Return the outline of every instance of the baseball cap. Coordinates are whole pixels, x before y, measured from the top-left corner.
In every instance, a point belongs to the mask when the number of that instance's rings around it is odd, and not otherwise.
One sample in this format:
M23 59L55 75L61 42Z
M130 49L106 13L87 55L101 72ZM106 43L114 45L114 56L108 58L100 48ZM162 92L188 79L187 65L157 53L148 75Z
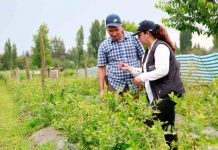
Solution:
M106 21L106 26L108 27L109 26L113 26L117 27L121 25L122 24L121 21L120 17L118 15L114 14L111 14L107 16Z
M159 26L160 25L156 24L152 21L147 20L143 20L143 21L139 23L138 27L136 32L131 35L134 36L141 32L146 31L153 31L153 30L158 28Z

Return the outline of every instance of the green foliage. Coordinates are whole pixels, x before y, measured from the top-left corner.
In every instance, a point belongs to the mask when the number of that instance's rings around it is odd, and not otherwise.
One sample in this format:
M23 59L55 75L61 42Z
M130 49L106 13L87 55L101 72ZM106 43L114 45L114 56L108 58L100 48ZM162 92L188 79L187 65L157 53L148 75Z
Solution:
M17 149L23 149L25 150L30 149L30 139L26 138L29 130L26 127L26 123L24 119L25 118L23 114L21 115L19 112L19 106L14 103L13 100L6 87L4 83L3 85L0 79L0 109L1 107L0 112L0 138L0 149L8 150Z
M11 69L11 56L12 46L10 40L11 39L8 39L5 44L4 48L3 61L3 67L6 69Z
M89 62L89 66L95 66L97 64L97 60L98 48L102 41L105 39L106 35L105 24L103 20L101 24L98 20L95 20L92 24L92 25L90 29L90 33L88 41L88 46L87 44L88 50Z
M78 68L77 67L78 61L78 53L76 48L74 47L72 47L67 53L67 59L70 60L71 67L74 69Z
M137 28L137 26L134 22L124 21L123 22L123 23L125 31L131 32L135 32ZM145 50L146 48L147 50L147 46L143 46Z
M159 2L154 6L166 12L169 16L169 18L165 18L162 20L164 24L170 27L172 27L181 31L185 31L196 32L200 34L204 33L208 35L213 35L218 33L218 15L217 17L218 4L216 0L165 0L159 0Z
M40 45L40 33L42 33L43 37L43 41L45 53L45 59L46 63L45 61L46 66L49 66L50 65L52 60L51 55L51 48L50 43L48 38L48 34L49 30L46 24L41 24L43 25L40 25L38 32L39 33L33 36L34 44L35 44L33 48L32 46L32 58L31 60L32 66L38 66L36 67L41 68L41 62Z
M83 56L84 50L83 46L84 44L84 37L83 26L81 26L77 33L76 38L76 48L74 49L75 51L74 53L76 58L75 60L76 68L79 68L84 66Z
M215 48L209 51L211 53L218 52L218 48Z
M134 32L136 31L137 26L134 22L124 21L123 22L123 23L125 31Z
M2 59L3 65L3 69L15 69L17 65L17 49L15 44L11 44L10 39L8 39L5 44L4 49L4 53Z
M212 145L217 146L217 142L218 138L215 132L213 131L217 132L218 128L217 123L218 119L217 115L218 105L218 80L214 80L214 81L208 84L194 85L187 85L187 89L184 98L180 99L174 97L174 99L177 103L177 112L179 112L179 117L178 117L180 121L177 122L178 134L179 138L181 139L179 143L182 147L182 149L208 149L208 146ZM183 129L181 130L178 129ZM212 130L213 132L210 131Z
M58 67L57 66L59 65L65 67L68 65L66 64L70 62L66 60L65 55L65 46L63 41L59 38L58 39L55 35L55 37L51 39L50 46L51 44L51 50L52 56L54 59L54 66Z
M192 48L192 42L191 41L192 37L192 33L187 31L181 31L180 34L180 52L183 54L188 53L186 52Z
M213 46L214 44L213 48L215 49L218 49L218 33L214 35L213 36ZM217 50L216 52L218 52Z
M199 44L196 45L194 45L193 48L186 49L186 54L190 54L201 55L206 55L213 52L209 51L208 51L203 48L201 48Z
M34 127L38 125L43 126L51 125L61 130L67 137L69 145L75 142L80 149L109 149L113 150L118 149L146 149L151 150L168 149L164 139L164 133L161 127L161 122L155 120L155 124L152 128L148 128L143 122L144 119L152 119L151 115L152 111L143 93L141 93L139 99L135 101L131 94L127 93L122 97L108 92L104 97L99 97L97 78L77 78L69 76L58 80L47 80L45 91L42 91L39 79L35 79L30 82L24 81L17 85L12 84L14 96L17 102L23 105L23 112L30 113L33 118L28 125ZM177 98L172 95L173 100L177 102L176 112L177 116L176 128L179 138L178 149L206 149L217 145L217 135L211 131L218 130L217 124L218 120L217 116L218 96L218 80L215 80L209 84L196 85L186 85L186 95L182 98Z
M0 54L0 70L3 70L3 55Z
M20 69L24 69L25 68L24 63L24 56L22 55L20 56L18 56L17 59L17 67Z
M11 54L11 67L12 69L16 68L17 64L17 49L15 44L13 44Z

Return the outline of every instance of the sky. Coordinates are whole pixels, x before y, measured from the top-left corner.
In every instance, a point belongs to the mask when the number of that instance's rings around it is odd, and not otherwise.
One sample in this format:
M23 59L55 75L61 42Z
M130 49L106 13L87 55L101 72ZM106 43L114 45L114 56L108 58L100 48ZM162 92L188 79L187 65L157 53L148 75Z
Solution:
M122 20L134 22L137 24L141 21L146 19L154 21L156 23L161 24L161 19L169 16L161 10L156 9L154 6L159 0L135 0L137 1L129 0L0 0L0 54L3 54L5 42L9 39L13 43L15 43L17 47L17 51L18 55L22 54L26 51L31 51L31 49L34 45L33 39L33 35L37 34L40 25L43 23L47 24L49 31L48 35L50 39L55 36L60 37L64 42L66 50L70 49L71 47L75 46L76 34L82 24L84 30L85 42L86 44L89 34L89 30L93 21L97 19L100 21L105 19L109 14L114 13L119 15ZM198 36L195 34L192 40L193 44L199 43L201 47L208 49L212 48L212 37ZM179 31L172 29L168 28L167 30L170 36L172 41L176 43L179 47Z

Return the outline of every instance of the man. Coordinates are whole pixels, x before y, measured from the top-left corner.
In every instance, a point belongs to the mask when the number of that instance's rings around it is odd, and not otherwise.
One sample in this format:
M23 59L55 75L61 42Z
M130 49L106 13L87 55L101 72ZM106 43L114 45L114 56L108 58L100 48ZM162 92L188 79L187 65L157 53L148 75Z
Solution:
M133 91L136 91L137 87L132 83L133 75L127 72L123 71L118 67L118 63L120 62L124 62L129 65L136 67L139 67L144 51L143 46L142 46L137 38L133 36L132 37L130 33L124 31L124 27L119 16L115 14L111 14L107 16L106 21L106 29L109 35L109 37L103 41L99 47L98 52L98 78L100 89L100 95L104 95L105 93L104 85L105 81L107 81L108 89L108 91L112 92L116 92L120 93L125 92L130 89Z

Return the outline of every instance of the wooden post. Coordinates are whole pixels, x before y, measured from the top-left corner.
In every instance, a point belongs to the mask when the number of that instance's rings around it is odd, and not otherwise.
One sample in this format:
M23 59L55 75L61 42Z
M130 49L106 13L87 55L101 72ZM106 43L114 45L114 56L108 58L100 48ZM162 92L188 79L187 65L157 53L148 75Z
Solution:
M59 62L57 68L58 66L58 78L60 74L60 65Z
M10 80L11 78L11 71L9 69L8 76Z
M30 76L30 80L32 80L32 71L29 71Z
M17 83L21 82L20 81L20 73L19 68L16 68L15 71L15 75Z
M29 60L27 56L25 56L25 65L26 73L28 81L30 81L30 77L29 64Z
M43 33L40 32L39 35L40 33L40 46L41 60L41 76L42 88L45 88L45 78L46 74L45 76L46 71L45 64L45 53L44 46L43 37Z
M88 59L88 54L86 52L84 61L85 73L85 78L87 78L87 73Z
M50 73L51 69L50 66L47 70L48 75L47 76L49 79L50 77Z

